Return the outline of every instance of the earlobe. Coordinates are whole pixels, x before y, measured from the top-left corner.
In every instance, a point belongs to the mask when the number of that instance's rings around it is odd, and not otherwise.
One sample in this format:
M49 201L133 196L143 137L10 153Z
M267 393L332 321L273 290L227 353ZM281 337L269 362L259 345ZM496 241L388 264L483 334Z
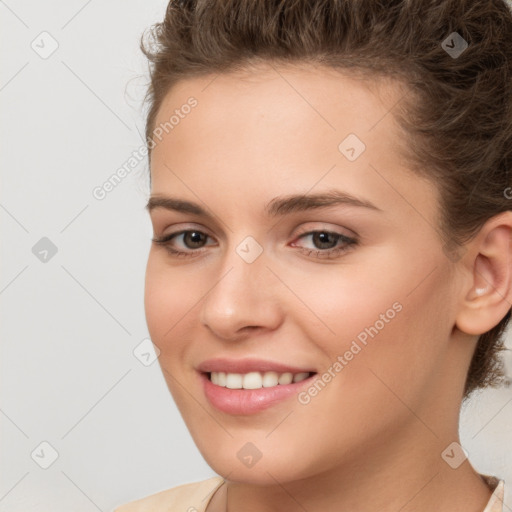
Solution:
M466 255L470 262L471 269L463 288L464 294L456 320L456 326L463 332L473 335L480 335L490 330L500 322L512 306L512 212L507 211L492 218L483 226L478 234L472 241ZM468 265L467 258L463 264Z

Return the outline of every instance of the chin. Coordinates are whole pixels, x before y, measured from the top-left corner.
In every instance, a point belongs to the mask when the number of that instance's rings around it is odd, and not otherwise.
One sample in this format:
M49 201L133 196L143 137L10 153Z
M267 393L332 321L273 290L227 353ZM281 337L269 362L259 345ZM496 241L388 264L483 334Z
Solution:
M206 453L201 452L205 460L211 469L219 475L230 481L249 484L262 485L274 485L278 482L282 483L299 480L311 476L311 465L308 466L308 461L303 458L305 454L295 451L294 456L288 456L284 453L273 451L271 455L260 454L262 458L244 461L251 448L231 449L219 447L219 451ZM302 464L298 466L298 459L302 460Z

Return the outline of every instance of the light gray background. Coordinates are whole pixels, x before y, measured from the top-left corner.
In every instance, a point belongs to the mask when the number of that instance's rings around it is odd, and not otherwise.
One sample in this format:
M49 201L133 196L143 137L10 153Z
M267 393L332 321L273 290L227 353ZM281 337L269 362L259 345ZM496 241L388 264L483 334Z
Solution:
M120 168L141 145L144 121L141 103L147 81L146 64L137 46L143 29L162 19L167 2L159 0L64 1L30 2L0 1L0 43L2 50L2 72L0 76L2 182L0 204L0 220L2 228L0 298L2 311L1 402L0 511L107 512L119 504L186 482L196 481L215 476L195 447L167 389L157 362L147 367L132 352L148 336L143 307L144 276L152 229L144 207L150 190L145 159L103 200L95 199L92 192ZM461 438L474 466L481 472L499 476L512 486L512 387L482 392L464 409L461 419ZM31 250L45 236L58 248L56 254L43 263ZM39 55L51 49L52 39L39 35L46 30L59 46L47 59ZM59 455L46 470L40 466L51 461L52 450L41 442L48 442ZM512 508L511 492L506 491L506 504Z

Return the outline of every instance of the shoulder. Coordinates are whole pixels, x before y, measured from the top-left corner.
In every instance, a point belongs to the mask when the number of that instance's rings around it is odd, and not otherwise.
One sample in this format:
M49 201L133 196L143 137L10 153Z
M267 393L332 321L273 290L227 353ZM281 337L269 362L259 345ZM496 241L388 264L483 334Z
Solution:
M224 478L217 476L204 480L180 485L142 498L119 506L112 511L115 512L171 512L178 509L184 512L204 512L204 511L214 492L217 489L224 483Z

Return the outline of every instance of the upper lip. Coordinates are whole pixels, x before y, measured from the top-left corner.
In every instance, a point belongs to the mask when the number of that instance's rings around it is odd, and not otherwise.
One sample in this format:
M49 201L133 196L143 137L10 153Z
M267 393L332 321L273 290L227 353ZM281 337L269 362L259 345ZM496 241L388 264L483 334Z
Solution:
M297 373L316 372L310 368L294 366L268 360L253 358L238 359L218 358L206 360L200 363L197 368L200 372L215 372L238 373L246 373L254 371L258 371L262 372L273 371L279 373Z

